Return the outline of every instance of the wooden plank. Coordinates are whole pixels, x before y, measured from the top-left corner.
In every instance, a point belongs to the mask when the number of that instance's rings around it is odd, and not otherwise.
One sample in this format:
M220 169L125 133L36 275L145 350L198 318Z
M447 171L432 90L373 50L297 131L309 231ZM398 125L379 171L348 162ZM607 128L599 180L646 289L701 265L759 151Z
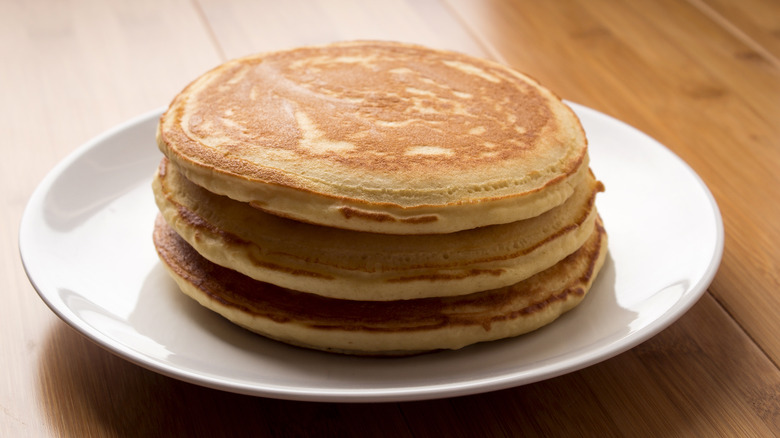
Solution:
M69 396L83 389L78 386L82 381L55 381L39 374L39 362L49 360L57 366L65 366L79 351L63 347L46 351L46 337L66 329L38 297L24 274L17 247L19 218L31 192L53 165L88 139L124 120L165 104L187 80L219 60L196 12L186 0L165 2L143 1L138 2L79 0L67 2L37 0L26 2L2 2L0 8L0 84L3 100L0 110L0 130L3 134L4 171L0 173L2 215L0 219L0 276L4 279L2 291L3 309L0 321L0 349L3 359L0 388L0 436L43 436L55 429L50 420L66 418L78 426L75 436L98 436L101 429L89 409L96 404L122 404L109 395L83 406ZM61 391L48 410L43 410L41 404L53 391ZM85 367L77 372L87 375L102 363L82 363ZM138 147L156 147L151 137L149 143ZM188 54L186 48L200 47Z
M437 48L457 50L479 56L485 54L483 50L463 28L449 10L436 0L385 0L366 2L355 0L294 0L282 2L257 2L249 0L239 0L227 3L217 0L200 0L204 13L228 59L253 53L305 45L320 44L343 40L375 39L401 41L422 44Z
M780 390L780 376L775 367L739 328L711 297L705 296L686 316L658 335L635 348L614 358L583 370L546 381L492 393L451 399L445 408L446 418L467 436L474 436L484 432L489 436L592 436L608 437L639 436L772 436L780 433L780 413L777 395ZM422 417L410 424L413 430L419 430ZM408 410L417 405L400 404L409 420ZM480 418L480 424L469 423L466 418Z
M780 2L772 0L745 0L741 1L715 0L688 0L691 4L746 44L751 50L744 52L741 56L748 57L761 56L767 58L772 58L775 65L780 67L780 14Z
M0 67L0 81L16 86L4 88L4 100L15 104L0 107L0 121L7 140L15 144L31 144L26 148L9 148L19 162L15 169L45 170L89 138L114 125L146 111L165 105L193 77L220 62L214 47L204 30L199 17L186 0L168 2L162 8L154 1L134 2L83 0L73 3L40 0L33 2L6 2L4 7L16 9L0 17L0 52L6 61ZM42 175L12 175L12 179L26 185L35 183ZM33 165L25 159L46 161L41 166Z
M780 203L766 201L780 199L780 150L776 147L780 126L775 120L780 113L780 72L771 61L758 56L741 57L749 47L689 4L671 1L641 2L578 1L536 2L448 0L454 10L469 22L478 38L512 65L527 71L563 96L619 117L663 142L688 162L702 177L714 193L723 214L726 230L726 248L722 266L710 290L776 363L780 363L780 322L774 309L780 307L780 295L774 293L780 283L780 248L772 242L780 241Z
M583 376L597 395L599 405L612 414L623 436L637 430L654 431L653 436L770 436L780 433L780 413L777 409L777 394L780 387L780 375L775 366L708 294L684 317L659 335L622 355L617 359L584 371Z

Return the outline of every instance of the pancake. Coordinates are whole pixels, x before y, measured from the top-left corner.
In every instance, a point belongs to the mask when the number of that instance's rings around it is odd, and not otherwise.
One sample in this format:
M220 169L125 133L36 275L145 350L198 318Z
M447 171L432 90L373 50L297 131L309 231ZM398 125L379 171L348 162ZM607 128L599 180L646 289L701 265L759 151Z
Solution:
M563 203L588 173L587 141L580 123L573 111L554 94L529 77L503 65L462 54L391 42L347 42L260 54L233 60L217 67L190 83L172 102L160 121L157 134L158 147L195 183L215 193L245 202L270 213L308 223L353 230L394 234L448 233L483 226L508 223L533 217Z
M384 302L339 300L282 288L258 281L212 263L201 256L172 230L161 216L155 223L154 240L160 258L183 292L234 323L270 338L295 345L334 352L368 355L402 355L442 349L458 349L474 343L511 337L532 331L550 323L582 301L603 264L607 250L607 237L600 220L587 241L581 248L554 266L512 286L461 296Z
M167 222L204 257L215 263L238 271L255 279L288 288L329 297L365 301L411 299L432 296L453 296L510 285L548 268L579 248L592 233L596 219L595 197L604 187L590 173L563 204L531 219L446 234L416 235L392 235L352 231L303 223L265 213L245 203L212 193L186 179L175 165L163 157L153 183L156 202Z

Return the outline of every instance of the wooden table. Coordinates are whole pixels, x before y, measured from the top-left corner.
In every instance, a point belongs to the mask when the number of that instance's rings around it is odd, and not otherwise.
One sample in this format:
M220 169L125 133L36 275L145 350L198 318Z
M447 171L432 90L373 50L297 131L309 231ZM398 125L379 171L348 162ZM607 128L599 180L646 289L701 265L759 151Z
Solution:
M422 436L778 436L780 432L780 156L780 3L773 0L636 0L620 2L595 0L521 1L510 0L306 1L195 0L189 1L8 0L0 3L0 130L2 141L2 243L0 336L0 436L237 436L241 435ZM38 297L24 273L17 247L20 216L28 198L47 171L82 143L122 121L167 103L183 85L210 67L243 54L300 45L358 38L404 40L496 59L529 73L562 96L627 122L660 141L689 163L708 185L720 206L725 226L725 250L719 271L707 292L689 312L663 332L623 354L577 372L533 384L471 396L415 402L348 404L285 401L221 392L164 377L119 358L90 342L57 318Z

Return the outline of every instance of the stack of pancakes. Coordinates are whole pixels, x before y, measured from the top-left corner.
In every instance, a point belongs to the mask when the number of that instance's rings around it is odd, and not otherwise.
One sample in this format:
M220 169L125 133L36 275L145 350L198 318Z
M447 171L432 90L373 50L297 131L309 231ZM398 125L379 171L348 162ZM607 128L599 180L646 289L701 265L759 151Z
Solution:
M589 170L586 137L576 116L560 99L531 79L505 66L461 54L390 42L348 42L262 54L234 60L213 69L188 85L174 100L160 120L156 141L164 154L152 187L161 213L155 224L154 241L161 260L184 293L239 325L273 339L315 349L362 355L401 355L440 349L456 349L478 342L516 336L548 324L583 300L602 264L607 250L606 235L593 201L603 187Z

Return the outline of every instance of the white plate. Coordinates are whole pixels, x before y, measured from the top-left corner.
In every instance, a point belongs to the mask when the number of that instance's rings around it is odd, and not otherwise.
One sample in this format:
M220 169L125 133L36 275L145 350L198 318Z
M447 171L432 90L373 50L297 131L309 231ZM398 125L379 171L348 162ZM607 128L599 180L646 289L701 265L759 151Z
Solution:
M156 212L150 182L161 156L153 140L159 109L130 121L83 145L47 175L29 201L21 222L19 244L26 272L42 299L64 321L105 348L141 366L178 379L227 391L277 398L322 401L393 401L426 399L478 393L530 383L577 370L619 354L660 332L688 310L701 297L717 270L723 250L723 228L718 208L706 186L684 162L656 141L621 122L590 109L572 103L589 136L592 169L608 188L596 201L610 237L610 253L603 270L583 304L547 327L517 338L472 346L461 350L396 359L356 358L299 349L274 342L240 329L181 294L159 263L150 237Z

